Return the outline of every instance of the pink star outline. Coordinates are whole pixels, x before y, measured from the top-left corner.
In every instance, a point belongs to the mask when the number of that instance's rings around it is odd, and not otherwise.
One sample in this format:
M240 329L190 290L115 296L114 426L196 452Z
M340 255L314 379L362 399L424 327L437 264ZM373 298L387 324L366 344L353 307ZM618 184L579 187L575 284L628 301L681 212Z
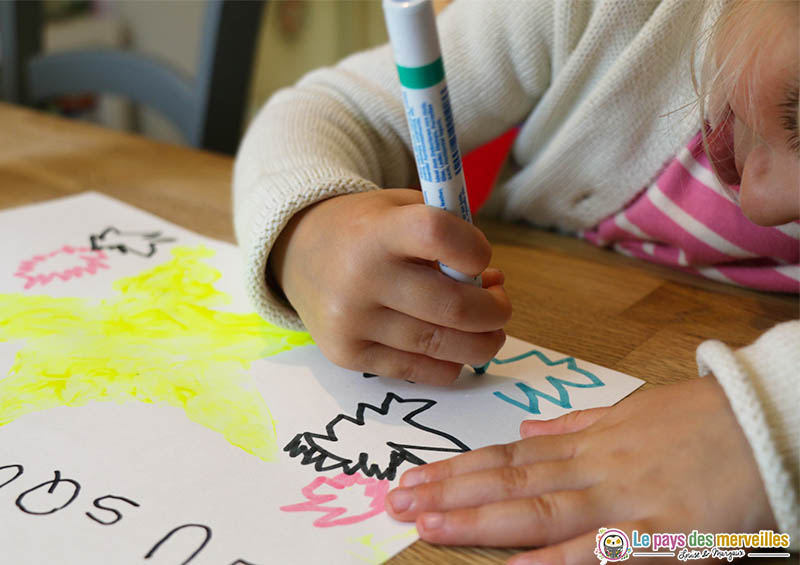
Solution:
M322 512L326 514L318 518L313 522L314 526L319 528L359 523L384 511L384 501L390 485L389 480L380 480L373 478L367 478L358 473L351 475L342 473L332 478L320 476L301 489L301 493L308 499L307 501L280 507L280 510L288 512L310 511L315 512ZM334 501L339 497L335 493L318 495L314 491L325 484L339 490L355 485L364 485L364 496L372 499L369 504L370 510L364 513L340 517L348 512L347 508L340 506L325 506L324 504Z
M24 278L26 282L24 287L25 291L38 284L44 286L56 279L67 281L73 278L79 278L85 274L94 275L101 269L106 269L110 267L102 261L109 259L104 252L85 247L74 247L65 245L60 248L47 254L39 254L21 262L14 276ZM48 273L33 273L38 266L45 263L55 256L64 254L76 256L82 263L61 271L55 271Z

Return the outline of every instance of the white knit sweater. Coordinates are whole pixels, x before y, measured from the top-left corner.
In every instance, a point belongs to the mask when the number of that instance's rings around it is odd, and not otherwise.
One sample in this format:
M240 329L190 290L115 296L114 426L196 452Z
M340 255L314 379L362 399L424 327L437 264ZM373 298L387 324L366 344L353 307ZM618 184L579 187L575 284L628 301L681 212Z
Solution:
M701 13L696 0L518 0L459 0L442 13L438 25L460 147L465 154L518 124L522 127L512 149L508 179L495 188L486 209L497 216L571 232L589 228L623 207L700 129L690 65L691 58L703 56L698 36L720 12L719 3ZM322 68L307 75L295 86L276 93L254 119L242 143L235 165L234 208L237 237L244 253L248 288L258 312L276 324L301 330L303 324L288 304L265 281L269 250L292 215L307 206L333 195L418 184L395 67L390 49L386 46L349 57L333 68ZM800 321L769 331L757 344L735 353L719 343L704 344L698 351L701 371L712 371L723 385L757 457L774 513L782 530L798 536L797 484L800 449L800 388L796 384L800 362Z

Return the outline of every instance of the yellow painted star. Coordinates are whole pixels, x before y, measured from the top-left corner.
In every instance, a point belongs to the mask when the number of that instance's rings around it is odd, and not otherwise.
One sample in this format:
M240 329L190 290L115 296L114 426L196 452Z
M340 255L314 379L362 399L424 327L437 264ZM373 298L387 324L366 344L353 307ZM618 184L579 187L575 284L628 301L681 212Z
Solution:
M277 451L274 423L265 401L251 383L246 370L253 361L295 347L312 343L309 334L275 328L255 314L233 313L212 309L229 301L229 297L213 287L221 274L203 261L214 254L204 247L191 248L179 247L172 249L173 259L140 274L114 282L115 297L94 304L82 298L59 298L0 293L0 341L25 340L5 378L0 379L0 427L28 413L59 406L80 406L92 401L131 401L166 403L183 409L190 419L224 436L227 441L264 460L271 460Z

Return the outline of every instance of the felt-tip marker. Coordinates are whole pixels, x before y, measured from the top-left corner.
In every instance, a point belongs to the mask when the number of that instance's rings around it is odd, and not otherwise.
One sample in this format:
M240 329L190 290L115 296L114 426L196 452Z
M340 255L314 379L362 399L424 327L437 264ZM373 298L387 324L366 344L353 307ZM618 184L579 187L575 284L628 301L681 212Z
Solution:
M383 0L383 9L401 87L404 105L423 196L426 204L441 208L471 223L472 218L469 206L460 155L432 4L431 0ZM481 286L481 277L461 273L439 262L441 271L455 280Z

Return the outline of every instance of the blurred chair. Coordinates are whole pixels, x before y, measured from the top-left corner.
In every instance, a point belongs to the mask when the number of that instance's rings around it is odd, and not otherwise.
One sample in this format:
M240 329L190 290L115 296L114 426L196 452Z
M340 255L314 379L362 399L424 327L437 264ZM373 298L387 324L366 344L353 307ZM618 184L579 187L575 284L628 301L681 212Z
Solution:
M197 71L193 81L158 59L130 51L114 50L81 50L42 54L43 9L41 0L0 0L1 96L6 101L34 106L58 96L91 93L116 94L159 111L181 131L188 143L196 147L233 154L241 137L249 84L264 0L208 0Z

